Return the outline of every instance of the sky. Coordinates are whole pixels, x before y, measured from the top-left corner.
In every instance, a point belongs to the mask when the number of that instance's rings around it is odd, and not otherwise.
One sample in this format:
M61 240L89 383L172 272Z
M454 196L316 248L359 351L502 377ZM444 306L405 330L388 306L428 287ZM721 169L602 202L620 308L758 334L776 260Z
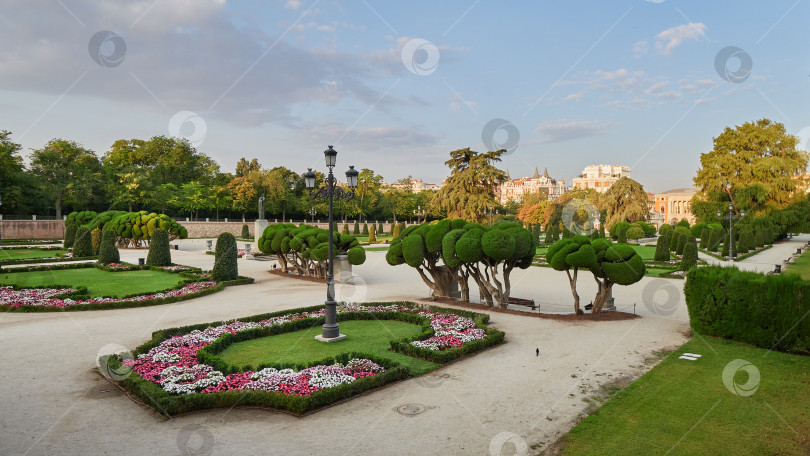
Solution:
M621 164L631 167L631 176L652 193L691 186L701 158L724 128L763 118L783 123L789 133L800 136L805 150L810 136L810 53L805 32L810 13L810 0L734 1L637 0L533 2L481 0L450 1L202 0L4 0L0 6L0 125L28 154L56 137L76 141L102 156L116 140L168 135L188 138L199 151L216 159L223 172L233 172L239 157L257 158L264 167L284 166L297 171L324 170L323 151L331 144L338 152L336 171L341 176L349 166L373 169L390 183L407 176L438 184L448 176L449 151L469 147L477 151L508 149L500 166L514 178L532 175L536 166L568 184L590 164Z

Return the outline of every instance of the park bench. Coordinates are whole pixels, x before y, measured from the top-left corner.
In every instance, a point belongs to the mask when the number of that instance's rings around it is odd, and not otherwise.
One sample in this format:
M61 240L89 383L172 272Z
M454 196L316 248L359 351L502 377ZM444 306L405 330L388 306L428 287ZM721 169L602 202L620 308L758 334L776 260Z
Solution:
M531 307L532 311L536 309L536 305L533 299L526 299L511 297L509 297L508 301L507 299L507 304L521 305L524 306Z

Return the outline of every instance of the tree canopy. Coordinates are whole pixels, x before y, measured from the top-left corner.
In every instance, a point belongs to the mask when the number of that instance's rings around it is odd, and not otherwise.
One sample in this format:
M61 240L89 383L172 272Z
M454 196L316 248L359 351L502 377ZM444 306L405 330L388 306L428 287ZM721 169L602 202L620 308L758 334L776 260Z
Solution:
M506 174L495 166L501 159L506 150L501 150L482 153L473 151L469 148L451 151L451 158L444 163L450 168L451 174L438 193L436 203L450 218L462 218L466 220L483 222L490 207L498 207L498 202L495 197L494 188L498 183L505 179Z

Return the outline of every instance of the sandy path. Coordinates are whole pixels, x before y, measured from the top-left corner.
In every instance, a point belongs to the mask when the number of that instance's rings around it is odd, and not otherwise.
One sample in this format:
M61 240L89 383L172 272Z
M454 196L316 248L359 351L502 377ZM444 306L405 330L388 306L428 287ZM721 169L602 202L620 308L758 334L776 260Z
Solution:
M148 409L138 406L92 372L98 349L110 343L132 348L148 340L152 331L161 328L232 318L320 303L325 297L325 285L281 278L265 273L272 263L239 259L240 273L258 279L254 285L229 288L220 293L190 301L152 307L104 311L37 314L0 314L0 409L0 454L187 454L186 449L199 450L198 454L316 454L332 448L332 454L374 454L421 455L489 454L490 446L517 434L516 441L539 449L569 429L588 406L582 399L596 392L599 386L623 376L638 377L653 365L645 362L656 351L685 343L686 314L680 280L646 278L631 287L618 287L614 294L619 309L632 311L633 302L643 318L623 321L572 324L493 312L491 324L506 331L508 343L420 378L401 382L301 418L265 410L233 409L197 413L165 421ZM429 293L414 271L404 265L394 268L385 264L384 252L369 252L367 263L354 270L368 285L340 288L338 292L362 301L423 298ZM548 311L569 311L572 299L564 273L534 267L514 274L514 296L532 298ZM203 254L204 240L182 241L181 251L172 251L174 262L210 268L214 258ZM403 416L394 410L403 404L420 404L426 410L417 416ZM579 290L586 304L595 291L593 280L585 274ZM122 259L136 262L145 252L122 252Z

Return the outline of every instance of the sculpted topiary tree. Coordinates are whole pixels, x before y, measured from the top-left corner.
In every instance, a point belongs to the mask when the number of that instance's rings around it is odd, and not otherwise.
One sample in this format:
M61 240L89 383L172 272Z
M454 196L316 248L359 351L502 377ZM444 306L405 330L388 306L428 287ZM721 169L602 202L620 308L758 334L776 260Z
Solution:
M344 223L341 233L343 235L349 235L350 233L348 224Z
M352 235L353 233L355 236L360 235L360 230L358 221L355 221L353 227Z
M244 239L248 239L250 238L250 234L248 225L247 224L243 224L241 231L241 238Z
M576 289L577 278L579 269L586 269L591 272L598 286L598 290L593 302L592 313L599 313L611 294L612 286L616 284L623 285L629 285L638 281L643 277L646 271L643 261L633 248L627 245L619 244L613 245L609 240L600 238L592 241L585 236L576 236L559 241L552 246L547 253L547 258L550 258L549 264L556 270L563 271L567 273L574 300L574 309L576 314L580 315L584 313L579 307L579 296Z
M392 230L392 237L395 239L399 238L401 233L401 225L399 224L394 224Z
M65 232L64 241L64 245L63 243L64 248L72 248L75 242L76 233L79 227L75 225L66 225Z
M92 246L91 231L85 227L79 227L76 233L76 236L73 248L73 258L93 256L94 252Z
M259 240L258 247L263 253L275 255L282 271L287 273L291 268L301 275L322 278L326 277L328 262L329 235L327 230L304 224L298 226L288 223L270 225L265 230ZM353 249L359 247L359 243L353 235L341 234L334 232L333 245L334 255L348 255L350 264L358 265L365 261L365 253Z
M369 227L367 223L365 223L363 224L362 235L367 236L369 233Z
M95 254L97 250L99 250L100 246L101 236L101 230L98 228L96 228L91 230L91 244L93 253Z
M135 212L123 213L113 218L102 227L102 229L110 228L114 230L122 242L126 245L132 245L137 248L142 246L142 242L150 240L155 230L160 229L167 231L167 235L170 239L183 238L188 238L187 229L174 220L164 214L150 213L146 211Z
M658 233L661 235L667 234L671 236L672 232L674 231L674 227L670 225L665 223L658 229Z
M764 231L760 230L756 232L755 239L755 244L757 248L763 247L766 243Z
M168 231L158 228L153 231L150 242L149 249L146 260L146 265L153 266L167 266L171 265L171 258L169 242L169 236Z
M238 265L237 258L238 254L235 237L231 233L223 232L217 238L215 253L215 260L212 272L212 280L218 282L233 280L238 279Z
M700 240L699 247L703 249L706 249L709 244L711 234L711 230L708 226L703 228L701 233L700 236Z
M626 238L632 240L636 240L643 238L645 234L642 228L638 226L629 227L625 233Z
M98 262L102 264L120 263L120 257L119 252L116 246L116 234L111 230L104 230L102 233Z
M373 224L369 227L368 238L368 242L369 244L377 242L376 237L376 232L375 225Z
M656 261L669 261L670 257L670 251L669 247L670 243L670 239L668 235L665 234L658 237L654 259Z
M716 252L722 241L724 235L723 230L716 229L712 229L709 237L709 241L707 247L708 251Z

